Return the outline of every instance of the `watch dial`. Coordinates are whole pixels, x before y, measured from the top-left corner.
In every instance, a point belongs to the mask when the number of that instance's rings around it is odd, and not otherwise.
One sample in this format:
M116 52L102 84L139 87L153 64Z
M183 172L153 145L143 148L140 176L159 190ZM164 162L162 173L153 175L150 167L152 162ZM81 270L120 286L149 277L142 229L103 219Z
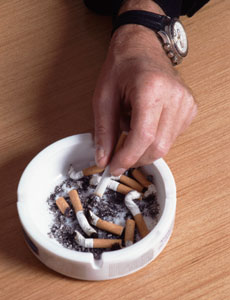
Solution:
M173 26L173 30L172 35L173 33L173 38L174 44L178 51L182 56L185 56L187 52L188 46L186 34L182 24L180 22L176 21Z

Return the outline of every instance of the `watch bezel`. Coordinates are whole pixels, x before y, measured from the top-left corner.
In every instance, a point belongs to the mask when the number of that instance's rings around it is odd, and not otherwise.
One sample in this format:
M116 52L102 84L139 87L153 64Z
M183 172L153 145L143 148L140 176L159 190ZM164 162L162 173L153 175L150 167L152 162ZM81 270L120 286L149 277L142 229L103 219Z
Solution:
M173 18L167 17L169 20L162 30L161 30L157 32L160 37L161 38L163 43L163 47L168 57L170 58L173 65L177 65L181 63L183 59L188 53L188 41L187 37L186 32L183 25L177 18ZM173 36L173 30L174 24L177 22L179 22L182 26L184 30L186 37L187 43L187 47L186 52L181 53L175 43Z
M174 48L178 54L182 57L186 57L186 56L188 52L188 41L185 29L183 25L180 21L179 19L175 18L174 17L171 21L170 25L168 27L169 32L167 33L169 33L169 37L172 43ZM185 34L187 47L185 52L180 51L180 50L175 42L174 37L174 28L176 23L179 23L181 26Z

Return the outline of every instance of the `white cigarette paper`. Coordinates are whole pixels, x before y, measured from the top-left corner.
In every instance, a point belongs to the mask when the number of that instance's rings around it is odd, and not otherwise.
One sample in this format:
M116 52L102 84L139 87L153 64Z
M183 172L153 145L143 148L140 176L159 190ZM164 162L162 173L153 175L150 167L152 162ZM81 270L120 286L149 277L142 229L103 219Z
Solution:
M102 197L111 179L111 173L110 175L109 164L105 169L103 174L101 180L96 188L94 194L100 197ZM118 152L123 145L127 136L128 133L126 132L122 132L118 140L115 148L114 153Z
M134 218L139 232L141 237L143 238L144 237L149 233L149 231L147 227L144 219L138 207L134 202L133 200L139 198L141 194L140 193L135 191L132 191L128 193L125 198L125 203L128 208L131 212Z
M76 233L75 239L78 245L82 246L83 247L89 248L93 248L93 239L91 238L87 238L87 239L82 236L78 231L75 231Z
M125 197L125 204L132 214L134 216L138 214L142 214L141 213L138 206L137 206L133 200L138 199L141 197L141 193L140 193L136 191L132 191L128 193Z
M96 174L92 175L92 176L90 180L90 185L95 186L97 186L101 180L102 177L100 175ZM111 179L114 180L119 180L120 176L111 176ZM110 183L109 184L110 186Z
M92 227L90 225L88 222L87 217L86 219L85 215L83 211L78 211L76 214L76 216L80 226L85 233L89 236L93 235L93 234L97 235L97 234L96 230Z
M110 171L109 170L109 166L107 166L104 171L100 181L96 188L94 192L94 194L100 197L102 197L111 179Z
M90 210L89 211L89 220L91 224L102 230L104 230L112 233L117 235L121 235L124 229L124 227L115 223L104 220L101 219L97 216Z

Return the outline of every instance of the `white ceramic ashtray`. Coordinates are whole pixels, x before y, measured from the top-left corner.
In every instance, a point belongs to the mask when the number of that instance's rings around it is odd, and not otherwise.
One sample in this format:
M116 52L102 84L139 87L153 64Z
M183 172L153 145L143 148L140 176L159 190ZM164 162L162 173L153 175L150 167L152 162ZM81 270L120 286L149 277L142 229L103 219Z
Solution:
M121 277L134 272L144 267L156 258L166 245L171 235L174 223L176 208L176 188L173 176L169 168L163 159L159 159L152 164L141 168L141 172L147 176L152 175L156 190L156 196L159 206L159 210L156 223L147 223L149 233L139 240L129 246L114 250L108 250L104 252L96 259L93 253L77 251L64 246L55 239L50 237L49 233L54 216L51 212L47 200L57 186L66 179L66 175L71 164L77 169L81 170L89 166L90 162L94 161L95 150L91 134L80 134L65 138L52 144L39 153L29 164L24 171L19 182L17 207L19 216L25 235L25 239L29 247L37 258L50 268L60 273L77 279L88 280L106 280Z

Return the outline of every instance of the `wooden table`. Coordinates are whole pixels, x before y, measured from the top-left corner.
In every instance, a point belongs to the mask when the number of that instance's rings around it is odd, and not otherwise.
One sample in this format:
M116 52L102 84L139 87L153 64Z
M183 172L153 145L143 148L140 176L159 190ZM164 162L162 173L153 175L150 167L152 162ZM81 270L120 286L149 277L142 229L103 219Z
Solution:
M230 161L229 157L230 135L229 108L230 86L230 60L229 49L230 41L229 0L214 0L202 9L191 19L183 18L188 33L190 44L190 55L178 69L187 83L191 87L199 105L199 113L192 125L177 141L165 159L173 171L177 184L178 202L175 227L174 232L166 248L156 260L143 269L129 276L110 281L96 282L79 281L62 276L49 269L39 262L28 249L24 241L16 209L16 190L21 173L29 161L44 147L57 140L73 134L92 131L93 127L91 104L91 99L97 76L106 53L111 29L111 21L109 17L103 17L93 14L84 7L81 1L7 0L0 2L0 98L1 104L0 128L1 132L0 147L1 188L0 233L0 298L5 300L86 299L136 299L177 300L204 299L211 300L230 299L230 246L229 229L230 219L229 198L230 192L229 185Z

